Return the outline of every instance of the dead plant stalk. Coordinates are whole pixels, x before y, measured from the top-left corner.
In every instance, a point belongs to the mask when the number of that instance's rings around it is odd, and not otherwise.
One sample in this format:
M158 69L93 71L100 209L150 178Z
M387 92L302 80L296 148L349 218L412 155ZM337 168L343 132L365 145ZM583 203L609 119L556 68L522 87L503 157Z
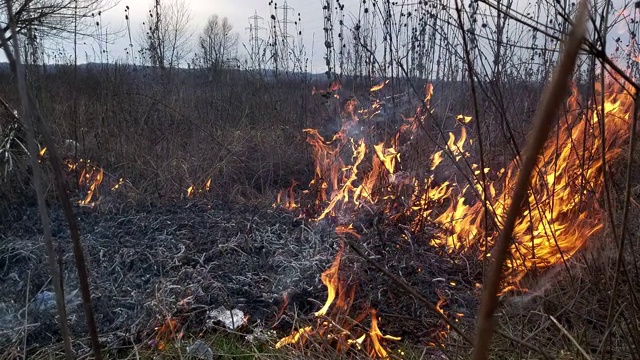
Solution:
M18 91L21 104L21 110L19 118L23 124L26 132L30 163L32 170L32 181L36 192L37 204L42 226L44 242L56 297L56 303L64 349L66 358L70 360L74 358L71 343L62 285L57 267L57 258L53 243L49 216L46 205L43 184L43 174L37 159L38 147L36 142L34 124L31 114L27 93L25 71L21 63L20 48L17 36L12 36L13 44L12 50L7 39L6 30L0 29L0 41L5 54L11 65L11 69L16 73ZM12 33L16 34L16 27L11 0L6 0L6 6L7 16Z
M478 319L476 340L472 354L472 360L483 360L487 359L494 328L493 315L497 306L497 294L499 289L503 265L506 259L516 221L522 210L533 170L537 162L538 156L547 139L554 119L566 95L581 45L586 32L586 22L588 6L587 1L581 1L573 28L566 41L563 53L555 72L553 78L546 88L537 110L534 122L535 125L524 153L524 159L517 180L505 222L492 255L494 260L484 288Z
M13 70L16 74L20 101L28 138L30 156L34 182L38 199L38 206L42 221L46 246L56 294L56 298L63 336L66 355L68 359L73 358L64 302L64 295L60 275L57 270L49 220L44 197L42 171L38 162L38 150L35 138L35 127L39 130L49 151L56 187L65 216L69 225L71 238L84 310L95 360L103 360L94 316L91 304L91 298L87 270L80 238L78 225L67 193L61 161L47 127L39 112L35 101L29 92L27 86L24 66L21 61L19 38L18 36L12 36L13 46L13 53L9 47L4 30L0 32L0 40ZM11 29L13 35L18 34L15 16L12 11L11 0L6 0L7 13Z

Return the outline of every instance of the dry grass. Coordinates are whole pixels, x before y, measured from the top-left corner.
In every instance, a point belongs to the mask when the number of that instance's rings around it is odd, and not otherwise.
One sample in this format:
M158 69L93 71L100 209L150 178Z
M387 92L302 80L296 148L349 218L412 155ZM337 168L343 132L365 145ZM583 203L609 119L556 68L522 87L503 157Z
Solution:
M185 196L187 187L213 178L210 194L200 196L228 202L244 202L265 210L278 190L287 186L292 178L308 184L313 169L302 131L306 127L319 128L328 133L336 130L336 111L341 101L310 96L312 85L295 80L274 82L239 73L225 73L211 80L189 73L174 74L173 78L157 78L142 70L116 66L80 74L78 91L74 93L70 70L39 75L31 79L39 90L40 105L54 125L56 140L78 139L80 157L90 159L104 168L112 182L123 176L131 183L120 194L108 196L89 218L102 219L130 208L158 210L159 203L170 207ZM579 256L571 260L570 275L561 266L532 279L529 295L504 297L498 325L501 330L545 350L554 359L581 359L580 348L594 357L599 350L612 358L635 358L635 312L629 295L640 287L636 276L631 284L622 283L609 343L600 348L605 329L615 252L608 233L604 232ZM383 244L375 228L365 225L363 246L436 302L433 278L453 277L464 286L457 292L451 289L448 312L464 309L466 317L462 325L467 334L473 335L476 299L472 283L481 279L481 263L472 256L442 257L430 248L400 242L400 231L391 224L384 224L388 242ZM436 317L357 260L348 256L345 266L361 281L359 302L376 304L387 319L396 319L386 324L392 335L420 334L398 345L408 358L467 358L470 350L453 335L443 342L444 352L434 351L416 338L427 339L439 325ZM505 84L502 93L504 106L492 105L494 95L480 95L482 130L487 146L486 160L492 169L504 166L515 156L514 144L523 144L540 88L535 85ZM262 345L250 344L243 336L220 330L186 337L167 351L148 350L141 337L108 347L113 358L184 358L187 346L199 338L225 358L328 359L359 355L339 355L320 343L277 351L272 346L277 337ZM471 100L459 94L468 94L467 83L442 83L435 86L433 123L428 124L428 131L403 159L403 164L418 173L434 147L433 141L443 142L445 132L453 129L456 114L470 115ZM31 204L27 167L19 162L0 187L1 210L9 214L0 223L26 225L22 210ZM276 260L284 264L292 253L300 253L311 244L296 243L297 233L287 231L275 237L262 233L272 228L270 224L251 237L267 236L274 250L283 250ZM495 341L495 359L539 359L540 355L500 338ZM322 255L322 264L297 277L315 281L313 297L316 307L325 294L317 279L336 251L327 249ZM168 255L160 261L171 268L171 254L181 251L163 238L145 237L143 248ZM640 227L637 186L633 190L629 232L637 255L637 231ZM113 248L109 236L100 238L98 225L86 234L96 238L92 262L98 261L101 249L108 254ZM614 174L615 209L621 214L624 184L622 170ZM18 245L0 249L6 264L13 255L29 263L38 251L23 255ZM310 323L311 306L303 312L290 314L290 325L302 326ZM234 234L221 234L219 238L230 246L255 248L247 243L238 244ZM139 245L119 246L124 252L119 264L136 254ZM398 102L398 113L411 113L418 101ZM365 103L370 99L354 85L347 89ZM52 348L32 352L33 358L46 358ZM634 254L628 253L629 271L635 276ZM429 232L414 237L421 244L428 242ZM430 269L419 275L415 270L421 264L430 264ZM147 316L162 314L162 308L147 309ZM322 237L313 239L316 247L328 246ZM165 300L172 298L168 287L159 293ZM47 277L42 274L32 280L43 286ZM126 213L121 220L136 216L134 223L146 217ZM158 227L151 233L156 234L177 229ZM168 221L178 215L170 212L167 216L156 214ZM610 165L613 170L623 168L623 161ZM195 216L191 224L206 229ZM402 329L411 315L416 322ZM73 104L77 101L78 117L74 118ZM469 148L470 157L476 157L475 148ZM13 101L11 93L4 94L8 101ZM254 220L242 221L249 228ZM100 263L93 271L105 270ZM510 141L509 128L516 138ZM115 328L100 333L113 334ZM640 179L640 172L631 178Z
M62 68L57 71L33 76L33 85L37 90L41 108L54 128L54 135L60 147L67 138L78 142L78 157L91 160L105 169L109 179L125 178L130 182L138 195L158 199L164 199L183 195L188 187L212 179L212 191L216 196L249 197L288 184L290 174L304 177L308 172L308 161L304 151L302 129L311 113L318 114L319 103L310 97L309 85L300 81L278 82L254 77L248 74L229 72L208 80L202 73L182 72L170 76L157 73L151 69L112 65L104 69L88 69L79 73L77 85L72 81L74 72L69 68ZM14 193L26 182L17 173L1 185L4 194ZM13 101L11 93L2 93L3 97ZM67 148L74 156L76 150Z

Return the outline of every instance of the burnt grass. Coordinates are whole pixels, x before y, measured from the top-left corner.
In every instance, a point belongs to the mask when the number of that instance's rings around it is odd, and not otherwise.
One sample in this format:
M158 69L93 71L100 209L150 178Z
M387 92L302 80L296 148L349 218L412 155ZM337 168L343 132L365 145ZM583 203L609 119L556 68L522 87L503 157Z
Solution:
M112 75L97 71L80 72L82 88L69 82L71 72L42 74L43 93L57 94L56 98L43 97L41 104L51 120L58 145L71 138L78 142L78 156L100 165L105 171L102 193L109 193L94 207L75 207L90 274L92 303L103 348L123 358L142 348L156 355L153 344L158 328L167 317L176 320L184 334L181 350L198 339L209 340L211 335L241 333L233 339L252 348L245 336L261 329L276 330L262 346L271 354L276 341L297 328L318 323L312 314L323 306L328 292L320 280L321 273L331 265L341 246L333 223L301 221L295 214L271 206L277 191L288 188L292 180L308 185L315 171L302 128L318 128L327 138L337 131L340 104L311 95L311 87L326 88L328 84L262 79L245 74L221 74L212 81L201 81L199 74L183 74L172 87L127 67L114 67ZM25 342L28 357L41 358L62 350L58 322L49 295L53 290L42 237L42 231L30 184L27 158L22 156L0 185L0 358L22 356ZM601 235L593 243L603 247L575 257L578 266L571 265L573 276L564 276L565 265L546 275L532 272L532 278L540 277L541 286L525 296L500 298L506 304L496 316L502 331L553 354L576 347L546 316L551 313L572 334L586 334L577 340L595 355L608 326L609 286L613 280L612 244ZM449 255L429 245L429 239L443 230L426 224L420 234L411 233L406 225L371 205L336 221L353 224L365 253L435 304L440 300L442 310L469 336L473 336L483 266L472 251ZM416 354L443 356L432 343L443 344L450 358L467 358L470 347L444 325L439 317L347 248L341 264L341 278L356 290L349 317L356 318L370 307L376 308L381 331L417 347ZM432 102L438 122L427 123L427 137L403 150L403 170L421 169L434 149L440 130L455 128L455 114L469 113L469 98L459 99L468 90L464 84L438 84ZM73 344L79 358L90 351L67 224L59 208L50 205L54 239L59 243ZM522 105L521 98L538 98L539 86L523 87L517 84L508 92L509 115L518 141L524 140L535 101ZM501 121L485 121L483 130L489 168L499 168L510 161L508 141L500 135ZM207 327L207 311L222 307L240 310L249 317L246 327L228 332L222 325ZM527 357L520 345L497 336L496 344L503 358ZM196 200L179 198L191 184L201 188L207 179L214 179L210 193ZM629 353L624 330L615 330L614 352ZM79 97L78 124L68 106L74 93ZM436 176L437 181L446 181L457 175L453 168ZM485 107L482 119L501 119L490 107ZM624 179L618 179L618 203L623 204ZM326 341L309 348L325 356ZM120 191L109 192L121 177L127 181ZM2 96L18 103L9 86ZM398 130L375 127L373 135ZM69 189L78 187L77 177L70 177ZM635 285L620 293L626 297L639 287ZM634 308L625 311L627 319L636 317ZM367 315L358 331L371 326ZM365 91L361 101L367 105L369 91ZM390 115L388 125L399 125ZM51 189L47 190L50 199L56 198ZM406 345L388 341L391 347ZM74 135L84 128L81 138ZM637 221L629 225L636 231Z
M319 275L330 266L341 245L333 227L326 223L306 223L285 210L275 209L268 205L232 204L199 199L181 201L169 204L137 206L129 204L75 208L89 269L93 307L103 345L107 349L130 350L134 345L150 348L156 333L154 329L168 317L178 320L182 330L193 339L213 330L205 326L207 310L223 306L228 309L241 309L248 317L247 325L240 332L249 333L258 328L276 330L277 336L287 335L294 327L313 323L313 314L326 300L326 290ZM36 207L13 208L0 224L0 345L6 349L21 349L25 328L28 354L50 347L60 347L61 340L54 308L41 300L45 291L53 292L42 236L40 221ZM474 317L478 297L474 285L481 275L477 263L468 259L448 258L429 246L426 233L423 239L404 239L402 227L383 223L372 225L372 218L355 223L355 228L362 236L359 243L371 257L414 286L426 297L437 303L439 292L448 301L441 306L446 313L462 313L461 324ZM352 317L372 306L378 310L381 331L417 345L429 345L445 327L436 315L403 291L347 248L341 264L341 278L356 289ZM62 212L53 206L50 210L53 236L59 245L58 251L61 255L68 316L76 350L79 355L90 351L67 224ZM25 304L28 300L27 319L25 327Z

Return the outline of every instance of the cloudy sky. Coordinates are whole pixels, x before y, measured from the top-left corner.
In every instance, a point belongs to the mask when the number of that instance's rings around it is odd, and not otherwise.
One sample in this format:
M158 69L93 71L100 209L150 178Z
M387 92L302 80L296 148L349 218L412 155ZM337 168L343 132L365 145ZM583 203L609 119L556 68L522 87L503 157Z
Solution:
M193 34L191 40L193 51L196 51L196 40L206 21L213 14L228 18L240 36L239 56L244 57L248 56L242 43L249 43L249 18L256 13L263 18L261 25L264 29L260 34L262 39L268 39L267 29L273 9L268 0L178 0L186 2L191 14L190 30ZM307 55L311 61L309 65L314 72L325 72L323 57L324 53L323 14L322 6L326 0L287 0L287 4L291 9L288 16L292 21L300 18ZM138 50L142 32L142 25L154 0L120 0L116 6L102 14L102 23L112 35L116 29L125 29L125 8L129 5L134 46ZM85 39L79 49L79 62L94 62L107 60L100 57L100 44L93 39ZM109 61L119 60L126 61L126 49L129 42L123 33L121 38L116 39L110 34L108 49ZM341 0L345 7L346 25L352 24L349 18L356 17L361 0ZM69 44L46 44L50 57L56 56L62 51L68 59L73 50ZM620 22L609 35L625 37L628 32L625 22ZM620 16L625 5L631 4L630 0L614 0L615 18ZM533 0L515 0L515 8L520 9L526 14L528 7L537 2ZM285 4L284 0L275 0L280 8ZM163 0L168 3L177 0ZM277 17L282 18L281 10ZM407 1L407 3L414 3L417 1ZM288 33L294 33L292 28ZM612 41L609 45L615 47ZM51 57L49 62L55 62Z
M193 33L192 41L195 49L195 42L208 17L215 14L229 19L240 36L240 41L245 44L249 38L249 17L256 13L264 19L260 26L269 28L269 19L274 8L269 5L269 0L184 0L190 10L192 18L190 26ZM321 42L316 40L323 38L323 19L322 6L323 0L288 0L287 5L294 9L289 11L290 19L297 20L299 13L305 37L308 56L311 56L311 46L314 45L314 67L317 68L321 65L323 48ZM147 13L154 1L150 0L121 0L118 5L103 14L103 23L113 29L121 29L125 27L125 7L129 5L131 17L131 24L134 31L140 32ZM123 59L127 56L124 50L128 43L128 39L121 39L109 45L110 61L113 57ZM83 57L82 62L86 61L87 56L92 57L97 47L95 41L85 40L87 44L80 49L79 57ZM358 4L358 0L345 0L346 5ZM245 55L246 51L240 45L239 50L239 55ZM266 40L267 35L266 30L262 30L261 37ZM278 6L284 5L284 0L277 0ZM137 46L136 39L134 34L134 46ZM312 42L314 32L316 41Z

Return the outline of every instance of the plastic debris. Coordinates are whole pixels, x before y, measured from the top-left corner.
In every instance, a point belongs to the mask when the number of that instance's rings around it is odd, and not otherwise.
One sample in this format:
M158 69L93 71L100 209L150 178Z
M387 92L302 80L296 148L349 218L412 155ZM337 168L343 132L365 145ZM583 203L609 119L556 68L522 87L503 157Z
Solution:
M212 327L215 322L222 322L227 329L234 330L239 328L246 323L246 319L244 313L238 309L228 310L223 306L220 306L219 308L209 311L208 314L207 327Z

